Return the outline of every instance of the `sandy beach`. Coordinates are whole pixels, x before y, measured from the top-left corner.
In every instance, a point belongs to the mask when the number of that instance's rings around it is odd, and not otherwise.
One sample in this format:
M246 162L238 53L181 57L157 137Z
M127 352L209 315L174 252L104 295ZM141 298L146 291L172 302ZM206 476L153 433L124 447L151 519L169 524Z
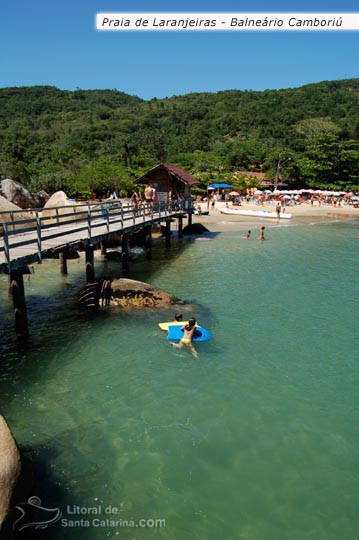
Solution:
M202 223L210 232L218 232L231 231L255 228L264 225L269 228L279 226L294 226L300 224L307 224L315 222L345 220L359 219L359 209L349 205L338 207L327 205L317 206L319 205L303 204L286 207L286 212L293 215L292 219L279 220L266 218L230 215L222 214L219 209L225 207L225 202L216 202L216 209L210 209L209 215L193 216L193 223ZM234 208L245 210L261 210L275 212L275 205L269 204L262 206L244 203L242 206ZM205 209L204 203L202 208Z

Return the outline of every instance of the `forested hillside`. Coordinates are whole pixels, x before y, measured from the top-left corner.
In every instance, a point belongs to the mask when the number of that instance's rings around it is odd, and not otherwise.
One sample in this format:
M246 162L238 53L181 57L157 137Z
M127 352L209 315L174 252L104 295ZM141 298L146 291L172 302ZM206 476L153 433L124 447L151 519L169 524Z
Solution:
M87 90L65 91L45 86L0 89L0 176L19 180L32 190L45 189L50 193L62 187L70 196L115 188L126 191L131 188L131 180L160 161L170 162L186 169L207 184L215 180L229 181L239 187L251 182L240 171L262 171L272 180L280 178L293 185L349 189L359 189L359 78L308 85L301 88L258 92L230 90L216 93L198 93L146 101L116 90Z

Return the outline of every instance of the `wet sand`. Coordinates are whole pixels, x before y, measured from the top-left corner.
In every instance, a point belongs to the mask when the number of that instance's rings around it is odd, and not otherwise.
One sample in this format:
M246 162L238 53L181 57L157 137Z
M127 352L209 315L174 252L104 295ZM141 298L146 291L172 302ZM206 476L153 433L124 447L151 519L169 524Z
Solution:
M294 226L300 224L307 224L315 222L346 220L359 219L359 209L352 206L335 207L330 205L317 206L317 205L304 204L286 207L285 212L293 215L293 219L284 219L280 220L267 218L242 216L240 215L229 215L223 214L218 210L225 207L225 202L217 202L215 209L210 209L209 215L205 215L199 216L193 215L193 223L202 223L210 232L219 232L240 230L247 229L255 229L264 224L267 228L278 226ZM269 204L262 206L244 203L241 207L234 207L243 210L266 211L275 212L275 205Z

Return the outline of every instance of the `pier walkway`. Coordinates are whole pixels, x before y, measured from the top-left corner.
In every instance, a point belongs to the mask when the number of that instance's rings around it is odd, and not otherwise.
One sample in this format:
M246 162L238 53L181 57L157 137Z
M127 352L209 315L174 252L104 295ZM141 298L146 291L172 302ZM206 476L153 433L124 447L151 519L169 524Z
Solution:
M34 271L28 266L35 262L41 264L43 260L59 253L61 274L67 274L67 259L73 250L84 249L85 253L86 282L96 284L94 264L94 250L100 246L105 252L107 240L118 236L122 247L122 267L124 272L128 273L128 236L141 230L144 231L146 247L146 258L150 259L152 255L151 231L154 224L165 223L165 246L170 248L171 222L178 218L178 234L182 235L183 218L188 214L188 223L191 223L192 211L190 198L186 201L176 201L170 205L164 201L135 205L117 200L100 203L83 203L59 207L45 208L41 210L17 211L0 212L0 273L9 274L9 295L13 298L16 332L19 337L27 337L29 333L23 275Z
M29 219L18 219L18 214L24 215L24 211L4 212L9 218L0 225L0 273L9 274L11 270L17 269L36 262L41 263L43 259L50 257L67 249L75 249L97 244L119 234L129 234L147 226L162 222L169 222L175 218L183 218L189 211L184 209L184 204L178 202L169 208L168 204L164 202L154 203L150 205L142 204L136 208L130 203L122 203L118 201L102 203L90 204L89 203L31 211Z

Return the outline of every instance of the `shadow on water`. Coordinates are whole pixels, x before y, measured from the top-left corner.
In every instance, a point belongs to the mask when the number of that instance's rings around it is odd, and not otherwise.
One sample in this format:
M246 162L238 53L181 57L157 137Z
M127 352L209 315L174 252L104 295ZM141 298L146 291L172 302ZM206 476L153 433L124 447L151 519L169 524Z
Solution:
M28 389L37 384L40 377L42 381L52 375L46 373L46 358L50 358L69 343L76 339L81 332L89 329L97 319L119 314L110 310L97 312L80 308L77 299L78 294L84 283L85 268L67 281L67 277L52 273L48 289L44 287L43 292L34 291L29 278L27 285L27 305L30 333L28 340L18 340L15 334L12 307L11 302L4 302L1 308L2 323L0 331L0 383L1 409L6 413L8 407L12 408L13 402L23 399ZM20 449L26 460L30 461L34 476L34 486L32 495L40 500L43 507L54 509L59 508L62 513L66 512L65 506L71 498L68 492L70 487L65 488L56 474L53 464L56 460L59 450L67 444L73 455L74 462L82 463L82 469L91 477L91 468L98 466L90 462L91 458L81 454L79 448L73 443L79 433L67 431L40 445L20 445ZM130 255L130 273L123 275L121 265L116 261L95 260L97 278L126 277L132 279L154 283L158 272L163 272L167 264L173 262L191 247L194 241L209 241L217 234L208 233L198 237L172 238L171 249L164 248L164 239L160 239L153 245L153 258L145 261L144 252L135 248ZM24 540L39 539L62 538L64 534L60 522L44 528L25 527L15 536ZM208 312L188 297L181 305L159 310L154 320L172 319L174 311L180 309L184 314L197 313L199 319L208 317ZM111 460L112 448L107 447L102 450L107 460ZM93 506L93 500L73 501L74 504ZM31 517L41 521L41 514ZM66 484L71 487L71 477ZM46 272L40 279L46 280ZM177 291L167 291L175 295ZM148 317L147 309L143 317ZM99 433L99 439L104 439ZM39 273L44 270L39 268Z
M87 493L83 493L80 500L71 495L71 486L76 483L69 472L70 477L66 478L66 482L56 474L54 465L60 458L59 453L56 449L67 446L71 451L73 461L81 464L81 472L89 478L96 472L101 465L95 462L89 452L81 452L78 446L74 443L79 435L76 430L69 430L59 433L54 439L46 441L40 445L23 446L21 450L26 462L30 463L33 476L33 485L28 497L23 501L19 501L17 505L23 509L14 509L13 520L15 533L14 540L52 540L72 537L73 533L71 529L63 527L63 520L87 519L90 517L82 514L74 508L89 508L100 507L102 512L103 505L101 499L97 501ZM116 454L114 449L107 443L102 434L98 433L101 444L102 455L111 462L115 462ZM86 527L82 532L78 531L79 537L86 538ZM92 428L96 431L96 427Z
M24 446L20 448L25 461L31 469L33 479L33 483L27 497L23 500L17 501L16 507L13 512L12 527L15 540L23 540L44 539L54 538L53 531L54 524L47 526L44 522L51 520L58 516L58 510L59 504L65 499L65 491L61 486L52 469L51 464L56 459L56 441L36 446ZM28 502L33 500L33 504Z

